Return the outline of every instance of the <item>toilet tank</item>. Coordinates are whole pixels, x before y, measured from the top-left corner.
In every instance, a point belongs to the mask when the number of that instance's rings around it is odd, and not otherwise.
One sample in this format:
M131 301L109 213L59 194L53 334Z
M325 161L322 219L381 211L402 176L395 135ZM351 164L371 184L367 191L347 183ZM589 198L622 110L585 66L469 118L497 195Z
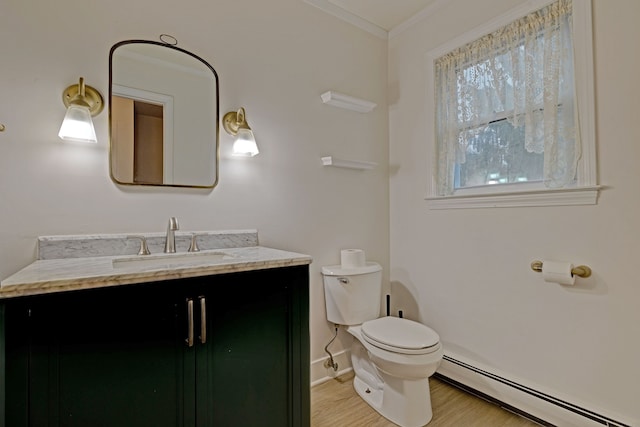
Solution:
M358 325L368 320L377 319L380 315L380 303L382 287L382 269L380 265L374 262L367 262L365 266L353 268L344 269L339 265L322 267L326 305L327 320L335 324L344 325Z

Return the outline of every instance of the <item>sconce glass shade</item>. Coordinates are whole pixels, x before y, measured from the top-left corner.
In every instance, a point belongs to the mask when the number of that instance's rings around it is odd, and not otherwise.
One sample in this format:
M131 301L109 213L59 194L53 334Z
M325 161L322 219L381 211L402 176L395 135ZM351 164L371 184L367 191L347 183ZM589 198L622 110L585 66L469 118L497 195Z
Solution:
M104 106L104 101L100 92L84 83L84 79L80 76L78 85L72 85L66 88L62 95L62 100L67 109L65 116L58 135L61 139L80 142L97 143L97 139L92 121L92 117L100 113Z
M58 135L61 139L71 141L93 143L97 143L97 139L89 108L85 106L77 104L71 104L68 108L64 119L59 131Z
M250 129L239 129L236 135L236 139L233 145L233 156L241 156L252 157L258 154L259 152L253 133Z

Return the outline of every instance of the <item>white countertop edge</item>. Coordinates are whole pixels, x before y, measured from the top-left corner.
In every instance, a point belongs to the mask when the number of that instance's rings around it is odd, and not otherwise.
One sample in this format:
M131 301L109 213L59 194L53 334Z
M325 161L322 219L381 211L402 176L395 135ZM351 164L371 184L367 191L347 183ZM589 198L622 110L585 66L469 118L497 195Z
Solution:
M124 268L114 269L113 259L131 258L131 255L44 260L38 260L4 280L0 284L0 299L5 299L23 296L29 296L85 289L90 289L194 277L311 264L311 256L267 247L257 246L253 247L230 248L222 250L237 257L221 262L193 264L178 268ZM201 251L201 254L220 252L220 250Z

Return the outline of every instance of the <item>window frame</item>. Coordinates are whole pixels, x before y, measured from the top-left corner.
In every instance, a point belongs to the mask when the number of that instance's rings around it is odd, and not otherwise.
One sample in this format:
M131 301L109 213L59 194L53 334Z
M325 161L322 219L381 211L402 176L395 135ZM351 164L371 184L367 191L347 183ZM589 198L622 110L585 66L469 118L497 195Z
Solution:
M531 0L460 36L431 50L426 54L427 66L427 117L433 117L433 131L428 137L429 152L433 159L428 166L430 180L428 184L426 200L430 209L479 208L501 207L589 205L597 204L600 187L597 183L595 115L595 99L591 0L573 0L572 29L573 34L576 104L579 117L579 128L582 146L582 153L577 169L576 186L557 189L546 188L542 182L516 183L470 187L456 190L454 195L442 196L437 195L436 152L437 144L435 126L436 108L435 85L435 61L450 51L474 41L522 17L551 4L555 0Z

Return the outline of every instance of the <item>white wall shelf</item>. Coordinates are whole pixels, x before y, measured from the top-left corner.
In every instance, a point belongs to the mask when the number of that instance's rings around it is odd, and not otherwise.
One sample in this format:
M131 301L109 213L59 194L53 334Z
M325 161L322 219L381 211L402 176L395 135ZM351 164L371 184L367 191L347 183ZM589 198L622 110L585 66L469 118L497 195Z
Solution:
M360 170L369 170L375 168L377 165L377 163L365 161L360 161L340 159L332 156L321 157L324 166L329 166Z
M323 103L333 106L358 112L363 113L367 113L373 110L377 105L375 103L333 91L328 91L320 95Z

